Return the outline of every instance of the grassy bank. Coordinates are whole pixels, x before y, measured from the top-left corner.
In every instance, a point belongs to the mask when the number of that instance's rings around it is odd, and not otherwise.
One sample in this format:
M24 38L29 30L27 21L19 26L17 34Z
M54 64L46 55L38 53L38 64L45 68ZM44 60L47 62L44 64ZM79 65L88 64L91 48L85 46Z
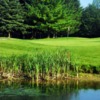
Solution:
M51 39L47 39L29 40L12 39L4 38L0 38L0 71L2 75L2 72L6 72L6 73L5 77L9 72L12 73L11 76L13 75L17 76L23 74L25 78L26 77L34 77L32 78L36 80L41 79L45 79L47 80L55 78L55 79L60 77L61 78L65 78L69 76L73 77L74 76L78 76L78 73L82 72L83 73L100 73L100 38L89 39L83 38L65 38Z

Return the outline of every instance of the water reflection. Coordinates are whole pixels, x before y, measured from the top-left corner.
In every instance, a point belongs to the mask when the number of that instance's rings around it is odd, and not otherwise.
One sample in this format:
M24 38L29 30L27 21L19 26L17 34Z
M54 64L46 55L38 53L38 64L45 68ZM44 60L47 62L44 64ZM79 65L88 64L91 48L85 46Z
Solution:
M87 89L87 90L82 89L80 90L79 91L79 92L77 96L76 95L72 95L72 96L70 100L100 100L100 90Z
M60 82L56 82L56 84L51 83L53 82L48 83L44 83L38 84L34 83L34 84L31 82L14 82L7 81L3 82L0 82L0 100L100 100L100 86L99 82L86 82L72 81Z

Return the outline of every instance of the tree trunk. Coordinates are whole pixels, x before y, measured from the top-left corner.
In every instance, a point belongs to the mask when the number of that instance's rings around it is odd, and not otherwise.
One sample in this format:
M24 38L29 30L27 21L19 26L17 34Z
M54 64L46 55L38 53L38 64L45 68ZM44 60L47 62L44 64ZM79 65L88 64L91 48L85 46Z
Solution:
M67 33L67 37L69 37L69 33Z
M34 36L36 39L36 34L38 33L34 32Z
M8 38L11 38L11 35L9 31L8 36Z
M53 38L57 38L57 33L54 33L53 36Z
M25 35L23 33L23 39L25 39Z
M70 25L68 28L67 37L69 37L70 31Z
M50 35L48 33L48 38L50 38Z
M79 76L78 71L77 73L77 79Z

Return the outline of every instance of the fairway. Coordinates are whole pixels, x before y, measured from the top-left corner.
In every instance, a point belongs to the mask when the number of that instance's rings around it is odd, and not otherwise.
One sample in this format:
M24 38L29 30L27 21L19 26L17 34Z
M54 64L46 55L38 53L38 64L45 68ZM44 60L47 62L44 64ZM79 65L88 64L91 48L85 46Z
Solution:
M42 50L49 50L53 48L66 48L70 53L73 61L74 61L80 64L81 65L87 65L96 66L100 66L100 38L94 38L90 39L86 38L75 38L71 37L73 38L56 38L52 39L48 38L46 39L42 39L26 40L16 39L10 38L12 39L4 38L0 38L0 56L7 56L15 54L15 55L26 54L31 54L35 52L40 52Z

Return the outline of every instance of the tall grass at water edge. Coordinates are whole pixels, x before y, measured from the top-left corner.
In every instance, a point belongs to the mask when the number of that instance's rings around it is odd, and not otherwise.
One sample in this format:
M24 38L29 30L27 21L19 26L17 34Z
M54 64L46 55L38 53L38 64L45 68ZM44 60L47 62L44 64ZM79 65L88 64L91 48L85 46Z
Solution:
M85 65L81 65L81 63L76 60L70 52L63 48L64 49L59 48L61 49L42 50L39 52L35 52L32 54L15 55L13 55L5 57L0 57L0 72L12 73L12 75L22 75L23 77L32 78L34 80L42 80L59 79L59 78L62 79L70 77L68 76L73 76L73 75L78 77L78 73L81 72L95 73L99 73L100 71L100 66L92 66L87 64Z

